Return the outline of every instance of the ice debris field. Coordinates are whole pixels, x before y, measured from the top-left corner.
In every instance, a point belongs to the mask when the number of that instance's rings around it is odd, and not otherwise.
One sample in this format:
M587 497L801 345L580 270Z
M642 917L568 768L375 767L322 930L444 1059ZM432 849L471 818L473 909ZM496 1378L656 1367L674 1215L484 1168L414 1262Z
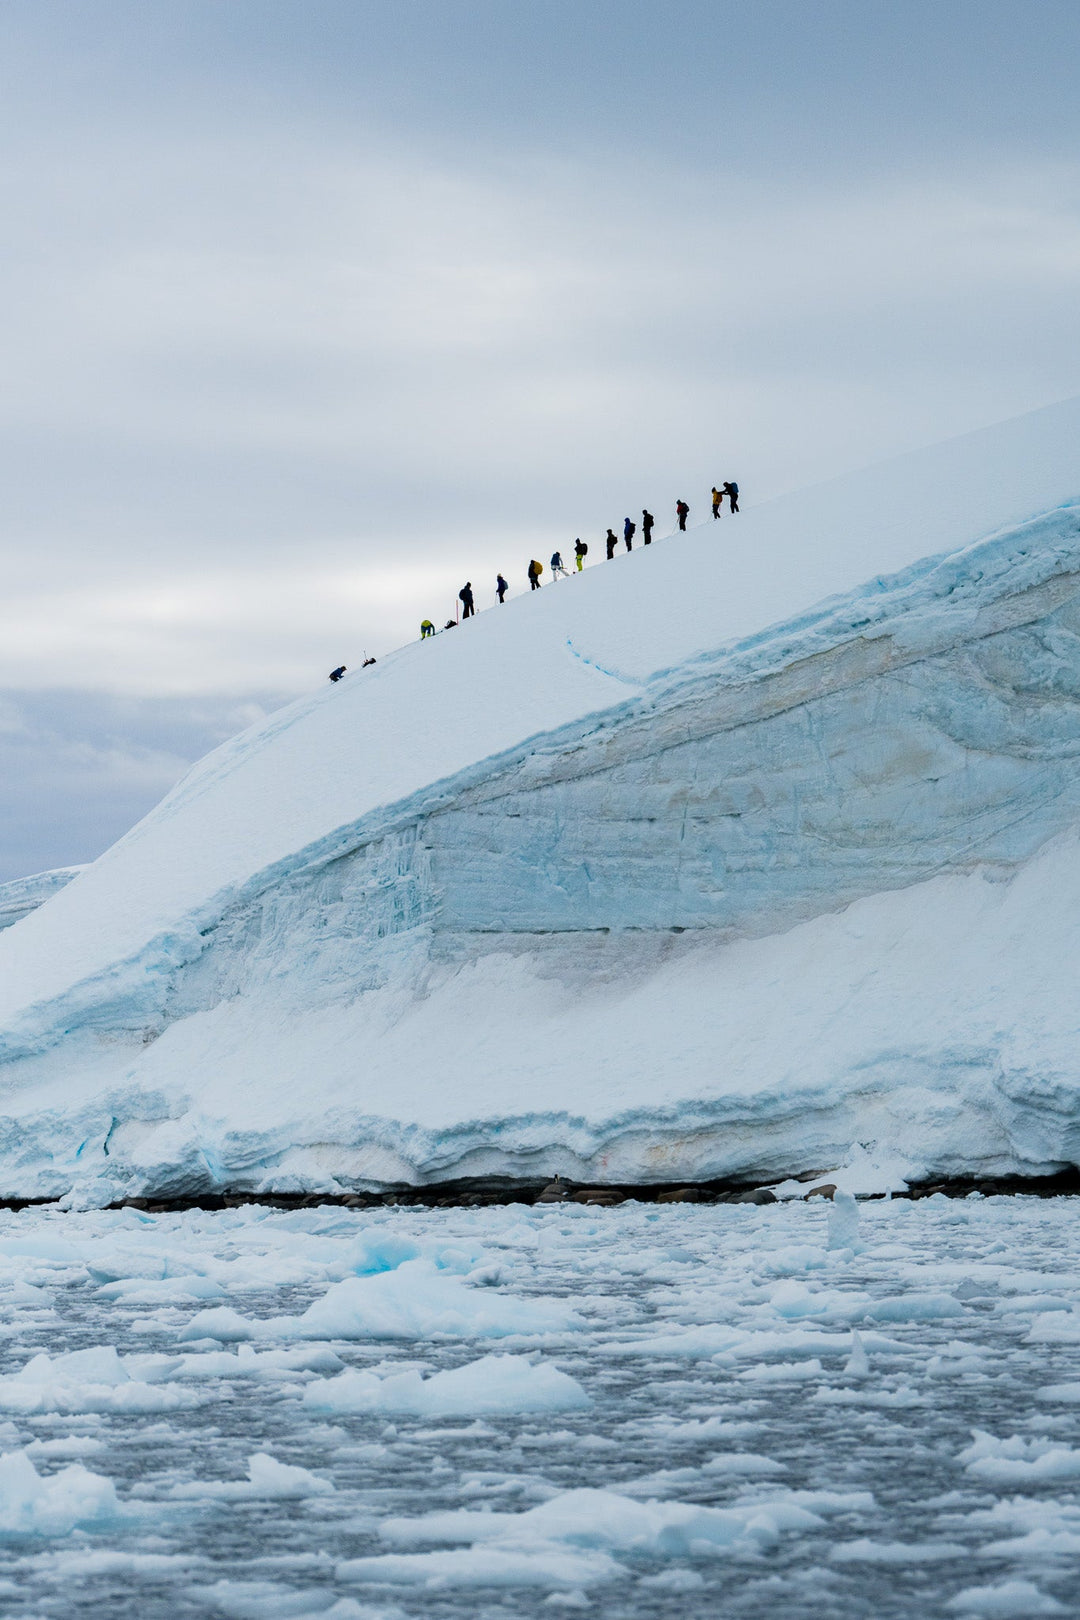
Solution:
M504 1620L582 1611L615 1616L934 1617L1080 1614L1080 1292L1076 1200L980 1198L861 1203L841 1195L835 1205L501 1209L183 1213L27 1211L0 1216L0 1607L13 1620L109 1615L110 1620L463 1617Z
M0 1161L0 1195L103 1206L131 1195L190 1197L217 1190L337 1193L474 1176L567 1176L596 1183L774 1178L878 1153L885 1186L948 1175L1051 1174L1076 1162L1080 1103L1080 770L1080 401L1074 400L655 543L397 652L296 703L207 756L141 824L82 872L30 879L0 899Z

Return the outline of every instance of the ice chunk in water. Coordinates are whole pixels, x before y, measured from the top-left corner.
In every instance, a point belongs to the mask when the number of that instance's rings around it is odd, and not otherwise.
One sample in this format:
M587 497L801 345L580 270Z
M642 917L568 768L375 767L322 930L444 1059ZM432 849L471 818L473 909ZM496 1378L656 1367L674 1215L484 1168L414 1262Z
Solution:
M835 1192L828 1214L828 1231L827 1246L828 1250L857 1249L859 1245L859 1219L857 1202L850 1192L839 1189Z
M82 1464L74 1464L49 1477L41 1477L24 1450L0 1454L0 1531L51 1536L66 1535L81 1526L98 1524L118 1517L121 1511L112 1481L89 1471Z
M488 1415L581 1409L591 1406L590 1398L578 1382L549 1363L533 1364L525 1356L491 1355L455 1369L439 1372L424 1380L415 1369L381 1378L370 1372L351 1370L308 1387L303 1396L304 1404L319 1411L338 1412L378 1411L426 1416Z

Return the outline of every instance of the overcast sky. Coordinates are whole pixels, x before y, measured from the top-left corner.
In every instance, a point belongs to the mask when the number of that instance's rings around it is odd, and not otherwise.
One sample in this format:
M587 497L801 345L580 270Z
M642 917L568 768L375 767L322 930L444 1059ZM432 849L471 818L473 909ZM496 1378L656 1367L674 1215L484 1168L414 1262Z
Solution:
M527 561L650 505L663 522L680 495L702 516L712 481L734 476L753 501L1080 391L1080 96L1080 9L1075 0L834 0L0 0L0 357L0 878L94 856L156 800L190 759L273 704L415 634L421 616L445 617L467 576L486 606L498 566L520 587Z

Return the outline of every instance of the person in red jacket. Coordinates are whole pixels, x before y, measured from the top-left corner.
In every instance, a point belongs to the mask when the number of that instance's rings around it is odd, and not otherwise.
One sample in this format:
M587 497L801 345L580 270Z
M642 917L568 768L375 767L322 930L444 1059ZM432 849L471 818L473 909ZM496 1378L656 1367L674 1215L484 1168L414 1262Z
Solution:
M687 503L681 499L676 502L676 509L678 520L678 526L681 531L685 531L686 527L686 521L689 511Z

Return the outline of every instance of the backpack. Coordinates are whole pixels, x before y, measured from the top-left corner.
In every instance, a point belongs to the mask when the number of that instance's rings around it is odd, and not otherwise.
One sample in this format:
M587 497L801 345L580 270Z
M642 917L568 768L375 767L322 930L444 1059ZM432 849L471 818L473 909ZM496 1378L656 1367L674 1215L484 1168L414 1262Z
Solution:
M534 559L531 565L531 571L537 578L543 571L543 564Z
M588 547L587 543L581 542L580 545L580 555L587 555L588 551Z

